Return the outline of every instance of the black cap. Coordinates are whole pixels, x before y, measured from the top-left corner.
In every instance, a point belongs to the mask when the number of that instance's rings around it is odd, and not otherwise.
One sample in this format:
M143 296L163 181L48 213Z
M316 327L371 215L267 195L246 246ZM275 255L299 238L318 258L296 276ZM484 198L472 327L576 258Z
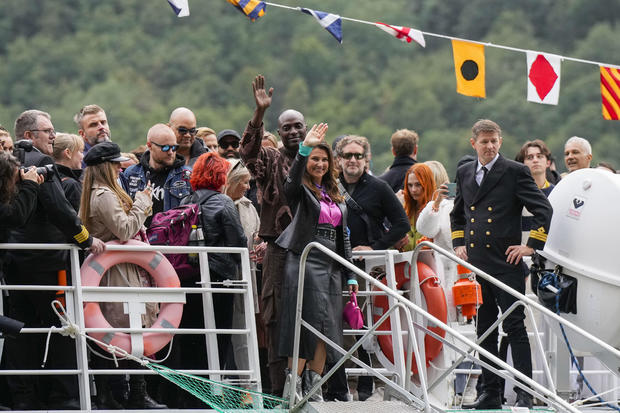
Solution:
M120 162L127 161L130 159L121 155L120 147L114 142L107 141L95 145L88 151L84 158L84 161L87 166L91 166L103 163L104 162Z
M230 129L224 129L217 134L217 142L219 143L224 137L228 136L232 136L236 138L237 140L241 140L241 137L237 131Z

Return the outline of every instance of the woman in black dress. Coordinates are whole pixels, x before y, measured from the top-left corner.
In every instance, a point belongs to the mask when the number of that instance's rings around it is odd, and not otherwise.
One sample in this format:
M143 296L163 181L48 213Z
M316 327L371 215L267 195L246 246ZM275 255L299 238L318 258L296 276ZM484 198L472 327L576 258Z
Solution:
M292 360L299 265L300 255L308 243L316 241L342 256L350 260L351 252L346 221L346 205L338 190L331 147L323 141L328 125L320 124L309 131L291 167L284 186L286 198L295 215L293 220L276 242L281 247L287 249L282 296L279 351L281 356L289 357L289 370L292 370ZM306 262L302 318L335 343L342 345L343 338L342 329L342 291L347 283L349 291L357 291L357 282L353 273L344 269L317 248L310 253ZM302 327L299 357L295 386L299 396L308 392L320 379L327 358L334 359L335 351L326 347L325 342ZM321 401L323 396L320 392L311 397L311 401Z

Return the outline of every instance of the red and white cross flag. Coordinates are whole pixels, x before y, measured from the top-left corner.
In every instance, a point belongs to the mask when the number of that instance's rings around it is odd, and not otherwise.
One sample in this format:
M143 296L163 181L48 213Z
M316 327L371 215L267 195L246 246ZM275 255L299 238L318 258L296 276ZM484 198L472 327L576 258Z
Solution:
M559 100L561 60L560 56L528 51L527 54L527 79L528 87L527 100L538 103L554 105L557 105Z

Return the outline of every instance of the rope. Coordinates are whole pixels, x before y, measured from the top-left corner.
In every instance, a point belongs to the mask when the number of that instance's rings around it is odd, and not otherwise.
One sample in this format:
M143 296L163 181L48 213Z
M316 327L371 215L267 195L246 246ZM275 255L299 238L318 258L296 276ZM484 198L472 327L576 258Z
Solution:
M53 326L48 332L42 367L44 367L47 359L50 341L51 333L56 332L64 336L69 336L75 339L78 335L79 336L92 341L105 348L111 354L115 364L118 368L118 362L117 353L123 359L129 359L136 362L147 368L151 361L149 358L139 358L116 346L103 342L88 335L83 331L70 319L63 305L57 300L52 300L51 305L53 310L61 321L62 327L57 327ZM166 357L166 358L170 355L170 349Z
M620 407L614 405L606 401L599 395L598 395L585 376L574 354L563 326L560 322L559 324L561 332L570 354L571 362L577 369L579 374L583 381L594 396L593 396L588 399L598 399L599 405L608 407L612 409L620 412ZM557 271L552 273L553 275L553 285L557 290L555 298L555 306L556 314L560 315L559 302L562 289L559 285L558 280L558 276ZM585 401L578 401L572 404L577 406L583 403Z
M491 47L515 52L526 53L530 51L530 50L496 44L488 42L483 42L431 32L423 31L419 31L425 36L440 38L450 40L458 40L483 45L486 47ZM563 60L599 66L603 66L616 68L620 68L620 66L601 62L583 59L564 56L546 52L536 52L539 53L544 53L550 55L558 56ZM264 3L271 6L294 11L300 11L301 7L293 7L267 1ZM375 22L351 18L340 15L340 19L358 23L375 26Z

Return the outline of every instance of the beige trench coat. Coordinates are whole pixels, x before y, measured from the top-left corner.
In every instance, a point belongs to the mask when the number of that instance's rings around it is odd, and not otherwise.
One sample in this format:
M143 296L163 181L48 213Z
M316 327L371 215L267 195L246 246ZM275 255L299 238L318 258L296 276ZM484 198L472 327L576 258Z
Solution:
M141 192L137 193L132 207L128 212L124 211L117 196L109 187L95 184L91 195L90 226L86 229L95 237L99 238L105 242L115 240L123 242L135 238L143 226L146 219L152 212L152 199ZM142 276L137 265L126 263L128 264L119 264L109 269L102 278L99 286L127 286L134 287L151 286L148 274ZM129 327L129 320L128 315L124 313L123 303L101 303L101 309L108 322L115 328ZM158 303L146 303L146 313L142 317L143 326L149 327L156 320L158 309Z

